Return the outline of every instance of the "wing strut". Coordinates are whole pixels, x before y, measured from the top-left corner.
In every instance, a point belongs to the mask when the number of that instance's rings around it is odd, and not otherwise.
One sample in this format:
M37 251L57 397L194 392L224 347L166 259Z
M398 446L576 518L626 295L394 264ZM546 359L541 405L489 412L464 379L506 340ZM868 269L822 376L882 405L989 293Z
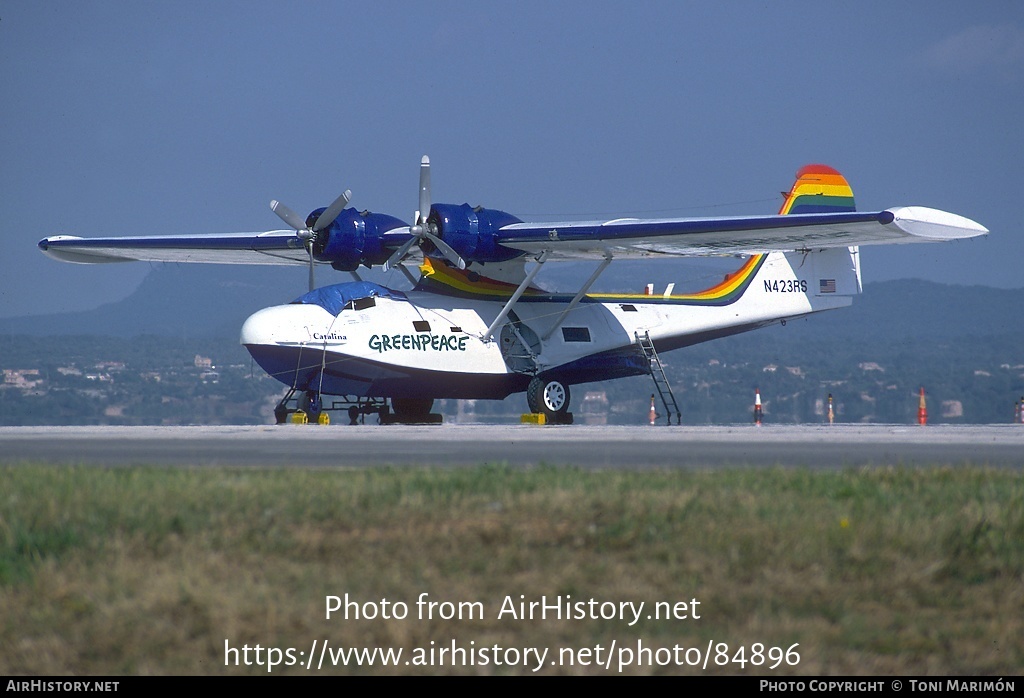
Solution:
M549 338L562 323L567 316L576 306L600 275L612 261L612 256L610 252L606 252L604 259L568 305L562 312L548 331L541 338L542 342L548 340Z
M547 259L549 251L545 250L541 254L536 260L538 265L528 273L507 302L501 311L484 333L481 338L485 342L491 341L494 332L504 321L514 305L519 299L533 280Z

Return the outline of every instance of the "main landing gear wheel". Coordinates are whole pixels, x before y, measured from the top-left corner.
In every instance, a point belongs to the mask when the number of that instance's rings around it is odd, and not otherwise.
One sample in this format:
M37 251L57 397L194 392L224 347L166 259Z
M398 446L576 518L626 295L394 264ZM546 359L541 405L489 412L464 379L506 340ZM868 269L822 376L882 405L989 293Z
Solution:
M568 412L571 397L568 385L559 380L534 377L529 384L527 391L527 398L529 409L534 413L543 413L549 422L559 424L572 424L572 414Z
M283 400L277 404L274 409L275 423L279 425L286 423L289 412L284 400Z

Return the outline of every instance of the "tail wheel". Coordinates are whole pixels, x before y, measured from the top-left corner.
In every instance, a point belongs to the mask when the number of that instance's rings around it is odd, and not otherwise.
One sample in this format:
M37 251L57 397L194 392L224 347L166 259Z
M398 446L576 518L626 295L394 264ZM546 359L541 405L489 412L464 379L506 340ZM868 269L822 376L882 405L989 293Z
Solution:
M532 413L542 413L556 422L561 422L567 413L570 401L570 393L568 385L558 380L534 377L528 386L527 395L528 405Z

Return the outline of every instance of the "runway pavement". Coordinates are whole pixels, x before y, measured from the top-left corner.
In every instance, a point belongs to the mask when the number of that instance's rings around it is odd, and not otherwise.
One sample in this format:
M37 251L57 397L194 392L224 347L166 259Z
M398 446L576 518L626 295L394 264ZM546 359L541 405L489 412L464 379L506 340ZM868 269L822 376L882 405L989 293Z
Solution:
M987 465L997 467L1024 468L1024 425L954 426L883 425L693 427L689 426L621 426L449 425L427 426L391 425L287 425L273 426L113 427L0 427L0 465L28 462L117 466L148 465L260 467L472 466L486 463L525 466L543 465L633 469L662 467L697 468L785 466L827 469L861 466Z

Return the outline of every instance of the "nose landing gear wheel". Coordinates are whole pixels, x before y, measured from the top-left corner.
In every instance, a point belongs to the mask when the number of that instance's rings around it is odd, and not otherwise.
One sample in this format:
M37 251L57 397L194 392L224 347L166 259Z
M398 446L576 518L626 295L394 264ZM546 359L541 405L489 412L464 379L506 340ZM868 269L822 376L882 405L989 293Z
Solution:
M532 413L540 413L544 414L548 422L558 424L571 424L573 420L572 413L568 412L570 401L570 393L568 385L559 380L534 377L529 384L527 391L527 402Z
M322 402L320 393L312 391L306 391L303 395L299 402L299 407L301 411L305 412L310 423L317 424L322 410Z

